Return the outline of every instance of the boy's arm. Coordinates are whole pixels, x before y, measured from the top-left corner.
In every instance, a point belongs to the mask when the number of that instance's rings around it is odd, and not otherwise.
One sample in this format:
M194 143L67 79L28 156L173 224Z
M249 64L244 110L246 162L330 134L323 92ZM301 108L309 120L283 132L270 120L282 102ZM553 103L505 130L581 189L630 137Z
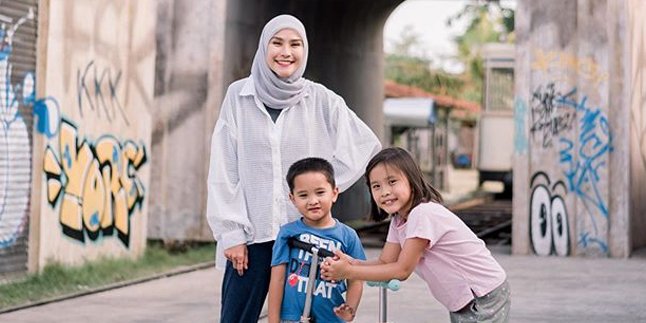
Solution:
M268 323L279 323L280 321L281 308L283 296L285 280L286 270L286 264L281 264L272 267L271 274L268 298Z
M346 295L346 304L350 306L353 310L353 319L358 308L362 294L363 290L363 281L359 280L347 280L348 289Z

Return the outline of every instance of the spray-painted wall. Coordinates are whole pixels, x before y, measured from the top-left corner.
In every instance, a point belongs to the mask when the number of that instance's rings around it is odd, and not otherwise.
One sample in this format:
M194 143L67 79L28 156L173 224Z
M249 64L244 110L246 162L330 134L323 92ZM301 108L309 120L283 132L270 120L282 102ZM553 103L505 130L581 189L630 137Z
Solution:
M30 207L29 199L31 192L31 149L33 121L33 96L34 72L36 68L37 1L0 1L0 276L26 272L28 261L29 213Z
M37 116L37 132L34 136L33 162L34 186L30 247L30 261L33 269L41 268L50 261L74 264L101 256L139 256L145 248L149 181L149 153L151 137L151 115L156 113L153 101L155 42L155 1L114 1L102 0L72 1L52 0L41 2L41 16L37 80L37 92L43 99L35 105L34 112Z
M634 33L635 29L642 29L643 24L634 19L629 21L627 16L645 12L635 10L639 1L580 0L576 1L519 1L516 17L517 44L515 122L513 252L563 256L578 255L625 257L637 246L630 238L631 218L642 216L643 202L628 200L636 184L643 186L644 177L636 177L629 169L630 155L640 150L630 149L629 133L631 97L634 111L643 111L644 88L637 89L631 73L630 47L643 42L644 32ZM633 220L633 231L645 229L643 224ZM631 35L639 38L630 43ZM637 94L631 96L631 90L637 90Z

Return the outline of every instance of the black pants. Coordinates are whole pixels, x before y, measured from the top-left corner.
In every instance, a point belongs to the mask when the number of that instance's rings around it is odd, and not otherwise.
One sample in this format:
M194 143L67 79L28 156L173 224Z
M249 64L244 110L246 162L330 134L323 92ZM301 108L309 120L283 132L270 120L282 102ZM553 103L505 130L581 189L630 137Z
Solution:
M268 292L270 279L272 250L274 241L249 245L247 245L249 262L248 269L244 272L243 276L239 276L231 261L227 261L222 287L221 318L221 323L256 323L259 317Z

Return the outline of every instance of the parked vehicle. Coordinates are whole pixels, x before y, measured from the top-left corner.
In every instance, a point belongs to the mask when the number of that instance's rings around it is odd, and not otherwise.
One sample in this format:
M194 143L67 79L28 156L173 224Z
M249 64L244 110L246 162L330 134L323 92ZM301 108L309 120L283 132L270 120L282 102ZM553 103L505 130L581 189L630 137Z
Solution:
M514 83L514 61L515 49L513 44L492 43L484 46L482 53L485 72L483 83L483 103L479 121L477 166L480 185L486 181L498 181L503 183L505 192L511 192L513 175L512 168L514 122L513 117Z

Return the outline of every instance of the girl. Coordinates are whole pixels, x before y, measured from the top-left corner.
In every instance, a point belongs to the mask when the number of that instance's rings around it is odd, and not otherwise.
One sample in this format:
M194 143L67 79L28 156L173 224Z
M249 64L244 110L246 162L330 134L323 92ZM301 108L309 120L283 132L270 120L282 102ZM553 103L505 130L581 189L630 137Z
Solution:
M451 322L507 322L510 305L510 291L505 272L492 256L482 240L478 238L457 216L440 204L442 200L440 193L429 184L409 153L404 149L392 147L382 150L367 164L366 177L374 203L372 215L374 220L380 221L389 215L393 216L384 247L378 259L366 261L358 261L338 251L335 258L327 258L322 265L322 277L329 280L352 279L378 281L394 279L406 280L414 270L426 282L434 297L450 311Z
M290 165L305 157L321 157L330 161L336 171L336 181L341 191L349 187L359 178L370 157L379 152L380 144L376 136L347 106L342 98L322 85L303 78L308 56L308 43L304 26L298 19L289 15L281 15L272 19L264 26L252 65L250 76L232 83L227 90L212 137L211 158L208 181L207 217L217 243L216 266L220 269L226 265L222 285L222 302L220 322L257 322L269 287L273 243L281 225L300 218L300 214L288 199L289 190L283 178Z

